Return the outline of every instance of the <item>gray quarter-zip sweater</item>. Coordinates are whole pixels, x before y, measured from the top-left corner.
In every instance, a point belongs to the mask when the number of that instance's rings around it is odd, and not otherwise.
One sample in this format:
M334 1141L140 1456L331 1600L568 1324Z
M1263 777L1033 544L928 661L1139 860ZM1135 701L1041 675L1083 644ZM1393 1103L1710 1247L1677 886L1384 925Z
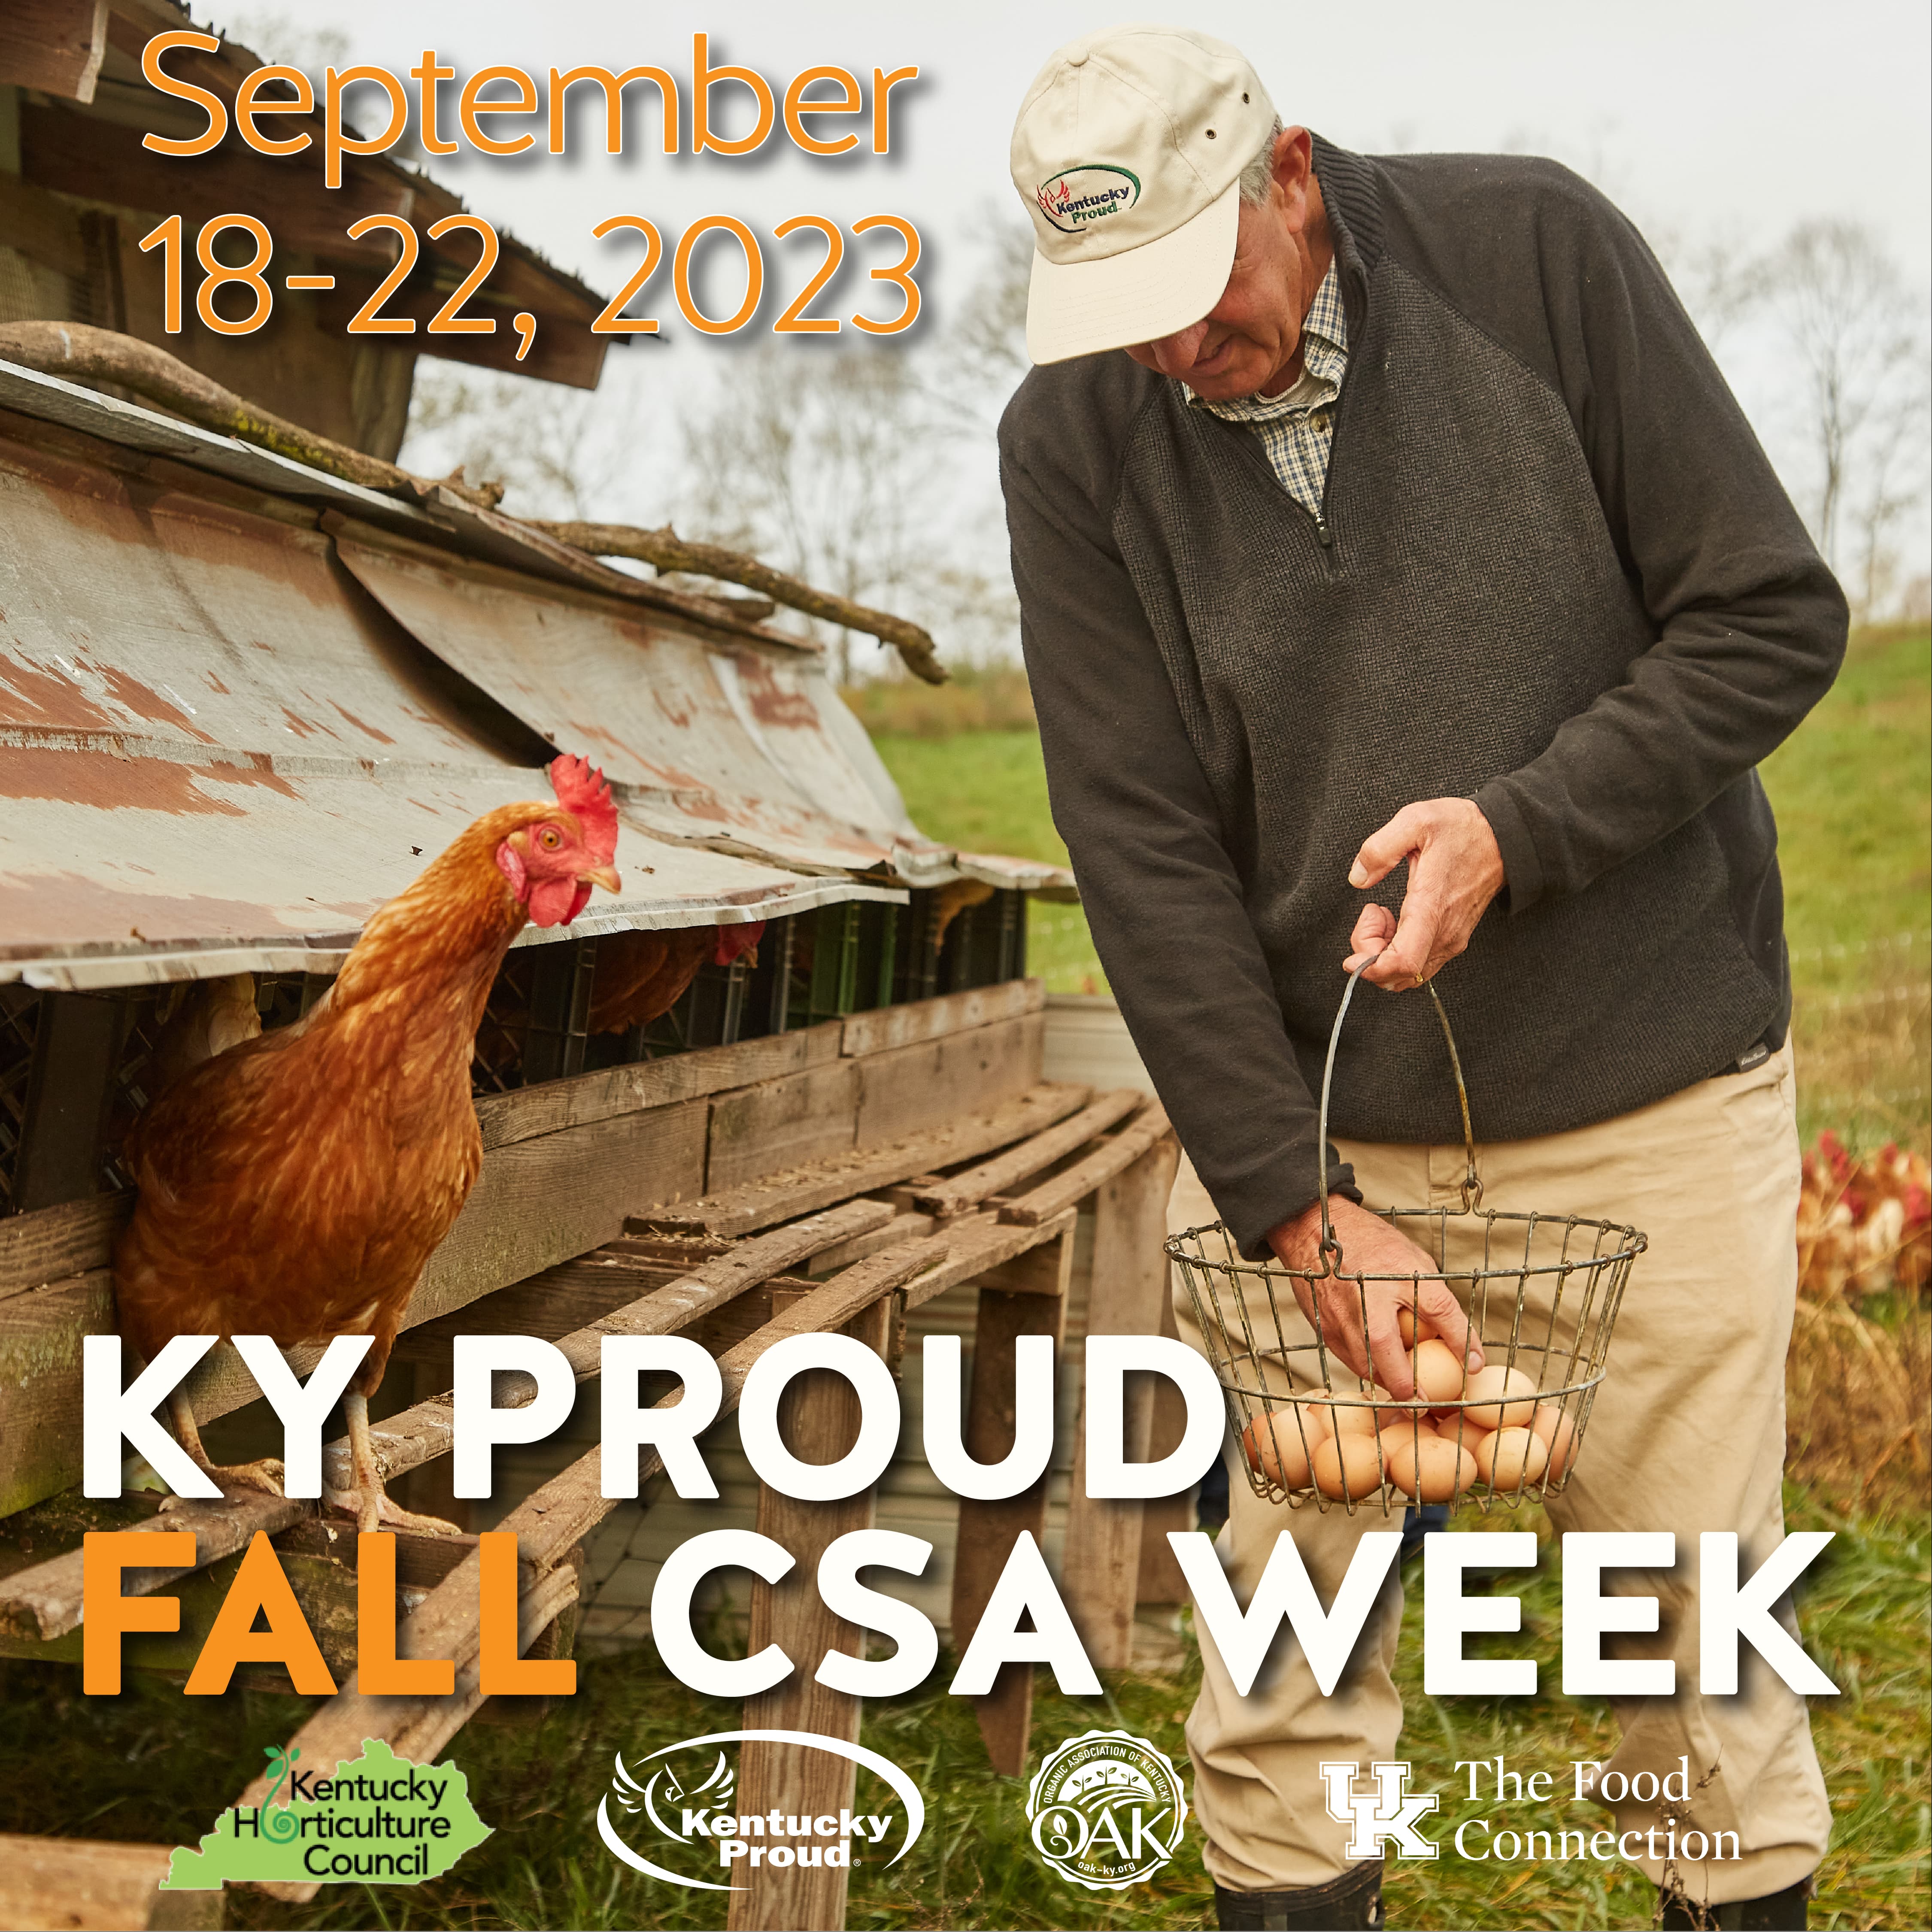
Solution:
M1438 983L1458 1035L1479 1142L1546 1135L1624 1114L1732 1066L1757 1043L1780 1043L1790 1010L1774 823L1754 770L1828 687L1844 651L1846 608L1733 398L1642 238L1600 195L1553 163L1503 156L1361 158L1318 141L1314 154L1341 278L1351 346L1320 514L1286 495L1246 430L1186 405L1183 388L1114 352L1034 370L1006 410L1000 443L1023 638L1053 801L1113 990L1180 1138L1244 1252L1348 1173L1317 1142L1312 1097L1360 903L1346 875L1359 843L1405 804L1440 796L1473 796L1498 839L1508 885ZM1459 1142L1461 1130L1442 1036L1426 996L1367 991L1354 1005L1337 1063L1330 1126L1343 1136L1404 1143ZM1406 868L1374 895L1398 905Z

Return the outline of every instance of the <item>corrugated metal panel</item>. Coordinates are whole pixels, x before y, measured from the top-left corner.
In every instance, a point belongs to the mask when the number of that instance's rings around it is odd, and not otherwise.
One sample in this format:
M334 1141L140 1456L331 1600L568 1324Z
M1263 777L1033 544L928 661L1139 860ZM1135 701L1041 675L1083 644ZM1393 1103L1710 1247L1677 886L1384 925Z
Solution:
M0 977L75 989L252 970L332 971L362 921L471 818L502 802L542 794L542 739L605 764L623 806L625 897L590 908L577 932L764 917L966 877L1050 891L1067 875L1016 861L962 858L919 834L865 734L832 688L818 654L712 618L701 602L634 583L589 560L584 588L574 563L536 557L551 581L412 543L341 513L350 508L448 544L458 539L500 557L538 549L507 520L443 506L434 515L88 391L0 366L0 401L86 435L0 420ZM220 472L205 485L177 464ZM88 437L142 452L128 459Z
M342 561L408 632L524 722L558 745L581 746L628 794L634 814L663 835L818 868L944 872L951 855L920 836L868 745L863 771L853 758L856 727L818 661L751 644L730 648L666 620L596 598L532 586L507 572L345 526L336 532Z
M253 970L334 972L369 914L404 886L470 821L500 805L546 795L542 773L508 766L493 772L348 773L290 778L244 764L118 758L100 751L0 749L0 980L76 990ZM616 854L625 890L615 898L598 894L568 936L627 928L734 922L803 910L831 899L904 896L845 879L816 878L657 840L627 821ZM530 943L567 935L527 931Z

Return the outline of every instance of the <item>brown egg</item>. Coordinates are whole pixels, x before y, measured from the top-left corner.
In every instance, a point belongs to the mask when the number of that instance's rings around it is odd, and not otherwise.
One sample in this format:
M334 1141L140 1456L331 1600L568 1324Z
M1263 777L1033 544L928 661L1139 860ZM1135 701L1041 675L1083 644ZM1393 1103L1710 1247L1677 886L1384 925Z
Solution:
M1402 1342L1405 1349L1412 1349L1416 1346L1418 1334L1426 1336L1430 1332L1425 1318L1419 1317L1417 1310L1404 1304L1397 1310L1397 1322Z
M1507 1494L1532 1486L1543 1474L1548 1462L1548 1450L1542 1440L1528 1427L1507 1427L1478 1438L1473 1452L1479 1476L1494 1490Z
M1419 1398L1435 1404L1456 1401L1462 1396L1465 1380L1465 1366L1454 1350L1439 1340L1424 1340L1414 1350L1412 1365Z
M1550 1480L1558 1481L1565 1476L1575 1460L1576 1452L1576 1426L1574 1417L1564 1412L1561 1403L1546 1402L1539 1403L1530 1426L1548 1450Z
M1393 1429L1385 1431L1380 1439L1391 1478L1404 1493L1418 1502L1449 1502L1467 1490L1477 1479L1478 1470L1473 1453L1428 1431L1412 1436L1406 1431Z
M1258 1416L1243 1433L1243 1447L1250 1466L1288 1492L1307 1488L1310 1478L1310 1450L1329 1436L1324 1418L1316 1410L1300 1405Z
M1464 1403L1484 1406L1464 1408L1464 1416L1479 1428L1487 1430L1528 1428L1534 1416L1538 1384L1523 1370L1491 1364L1468 1377L1463 1391Z
M1326 1439L1316 1447L1312 1458L1312 1472L1316 1485L1324 1495L1336 1499L1364 1497L1381 1486L1384 1478L1376 1436L1349 1433Z
M1389 1422L1389 1415L1378 1406L1392 1402L1393 1398L1378 1385L1366 1391L1339 1392L1322 1399L1322 1414L1331 1421L1334 1433L1372 1436Z

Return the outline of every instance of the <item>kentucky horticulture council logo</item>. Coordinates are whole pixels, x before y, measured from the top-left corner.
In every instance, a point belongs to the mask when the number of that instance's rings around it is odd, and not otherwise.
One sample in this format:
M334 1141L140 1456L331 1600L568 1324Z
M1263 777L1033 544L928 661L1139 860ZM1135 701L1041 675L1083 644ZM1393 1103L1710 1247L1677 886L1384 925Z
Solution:
M1415 1830L1417 1821L1439 1808L1437 1794L1407 1794L1406 1789L1412 1770L1408 1762L1374 1762L1370 1767L1374 1788L1365 1792L1355 1788L1360 1767L1355 1761L1324 1761L1318 1766L1324 1792L1324 1806L1331 1820L1352 1828L1344 1855L1354 1862L1383 1857L1385 1842L1394 1842L1398 1858L1436 1858L1441 1848Z
M261 1807L230 1807L196 1850L176 1849L161 1889L218 1889L227 1882L416 1882L446 1873L461 1855L491 1834L469 1802L466 1774L452 1764L422 1767L396 1755L386 1742L370 1738L361 1758L339 1762L332 1773L292 1768L301 1752L268 1747L270 1790Z
M1049 224L1066 232L1075 232L1130 208L1139 198L1142 186L1137 176L1126 169L1106 164L1087 164L1066 170L1037 188L1036 202Z
M746 1889L733 1880L759 1868L848 1867L865 1861L855 1853L886 1840L896 1821L894 1811L789 1814L781 1804L758 1814L739 1809L737 1776L722 1747L748 1742L778 1744L827 1751L876 1773L897 1796L904 1810L904 1837L886 1864L896 1863L910 1850L923 1827L924 1802L912 1780L892 1761L856 1744L824 1735L760 1729L710 1734L664 1748L639 1762L638 1772L663 1759L640 1779L617 1754L611 1789L597 1808L597 1828L608 1849L622 1862L650 1876L686 1888L719 1890ZM620 1814L648 1824L658 1836L652 1850L683 1849L686 1865L694 1858L724 1877L708 1878L656 1863L627 1842L613 1813L613 1799Z
M1181 1841L1187 1806L1179 1776L1167 1756L1148 1742L1122 1731L1094 1731L1066 1742L1047 1758L1032 1781L1026 1806L1033 1844L1048 1863L1066 1878L1089 1889L1119 1889L1151 1876L1172 1856Z

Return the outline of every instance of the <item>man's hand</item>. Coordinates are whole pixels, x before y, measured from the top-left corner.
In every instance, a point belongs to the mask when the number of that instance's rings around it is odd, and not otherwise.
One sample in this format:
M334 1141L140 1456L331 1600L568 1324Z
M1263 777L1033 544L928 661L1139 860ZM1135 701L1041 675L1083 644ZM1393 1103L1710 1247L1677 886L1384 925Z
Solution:
M1358 1376L1366 1375L1398 1400L1408 1400L1415 1394L1412 1368L1396 1324L1398 1308L1417 1307L1426 1326L1463 1358L1471 1372L1483 1366L1484 1353L1473 1328L1430 1255L1379 1217L1340 1195L1328 1202L1331 1222L1346 1274L1311 1285L1298 1277L1293 1286L1305 1316L1315 1322L1315 1289L1319 1292L1322 1336L1327 1350ZM1267 1238L1282 1263L1290 1268L1318 1270L1322 1265L1319 1202L1270 1231ZM1357 1274L1416 1276L1417 1280L1356 1282Z
M1360 890L1373 886L1406 857L1411 868L1399 921L1387 908L1372 904L1364 907L1354 927L1346 969L1352 972L1364 957L1380 953L1363 976L1390 990L1418 986L1464 950L1477 924L1506 880L1502 860L1493 832L1477 806L1466 799L1441 798L1407 806L1361 845L1349 874L1349 884Z

